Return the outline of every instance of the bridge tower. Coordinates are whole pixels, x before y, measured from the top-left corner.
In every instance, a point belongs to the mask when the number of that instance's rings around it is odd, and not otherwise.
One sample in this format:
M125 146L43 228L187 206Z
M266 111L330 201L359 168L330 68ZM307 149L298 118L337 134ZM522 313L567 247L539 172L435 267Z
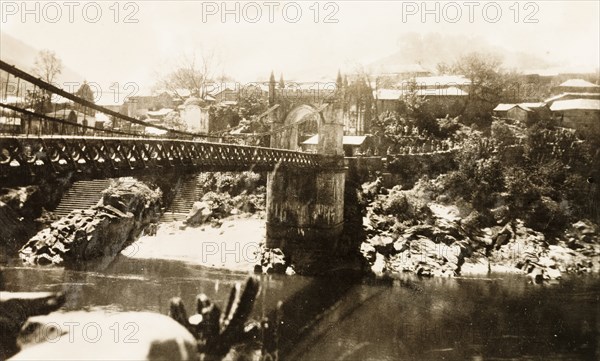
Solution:
M331 84L315 84L314 86L305 84L277 84L271 75L269 101L279 106L269 114L273 133L271 137L271 147L283 149L299 150L300 126L310 121L318 125L318 141L316 152L324 156L325 162L320 169L309 171L287 167L277 167L267 175L267 207L266 244L268 248L280 248L291 261L297 271L304 273L314 273L323 268L323 260L335 256L343 227L344 213L344 192L345 174L343 144L343 115L342 98Z

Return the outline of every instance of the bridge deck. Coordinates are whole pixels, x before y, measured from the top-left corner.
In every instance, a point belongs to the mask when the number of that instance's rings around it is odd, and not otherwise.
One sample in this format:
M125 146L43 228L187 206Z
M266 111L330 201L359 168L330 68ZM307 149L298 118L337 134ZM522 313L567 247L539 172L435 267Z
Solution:
M81 178L91 179L134 175L151 171L175 170L192 171L242 171L246 170L267 171L279 166L310 169L315 169L325 166L321 155L279 149L189 140L109 137L61 136L0 136L0 184L23 184L36 183L42 179L74 171Z

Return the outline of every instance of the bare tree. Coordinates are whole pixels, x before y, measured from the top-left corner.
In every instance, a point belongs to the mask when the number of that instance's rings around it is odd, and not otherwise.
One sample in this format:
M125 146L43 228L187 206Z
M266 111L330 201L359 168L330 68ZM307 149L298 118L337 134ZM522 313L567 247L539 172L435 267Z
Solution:
M55 77L61 74L63 66L61 59L56 56L55 52L50 50L45 49L38 52L34 64L33 73L40 78L48 83L52 83L55 79Z
M183 91L188 91L190 95L202 98L206 95L207 88L207 84L212 81L213 75L213 54L204 54L198 55L195 54L182 56L176 65L174 70L161 77L158 87L168 91L183 100L186 95Z

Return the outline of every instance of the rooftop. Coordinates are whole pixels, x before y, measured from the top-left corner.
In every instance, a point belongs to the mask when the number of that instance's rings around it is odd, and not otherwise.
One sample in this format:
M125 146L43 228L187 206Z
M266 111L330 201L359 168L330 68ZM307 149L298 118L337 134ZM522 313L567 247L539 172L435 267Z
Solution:
M507 111L516 107L518 107L526 111L532 111L532 109L525 104L534 104L536 105L540 103L529 103L513 104L509 104L501 103L496 106L493 110L494 111Z
M467 96L468 93L456 87L447 87L449 88L429 89L418 89L417 94L420 96ZM398 100L402 97L409 94L409 89L379 89L373 92L373 96L377 99L382 100Z
M570 79L560 84L560 87L572 87L591 88L600 88L600 86L582 79Z
M595 110L600 111L600 100L596 99L571 99L569 100L564 100L556 101L551 105L550 109L553 111L576 110Z
M545 103L549 103L563 98L569 96L576 96L582 98L599 98L600 100L600 93L582 92L583 93L573 92L565 92L560 94L549 98L544 101Z

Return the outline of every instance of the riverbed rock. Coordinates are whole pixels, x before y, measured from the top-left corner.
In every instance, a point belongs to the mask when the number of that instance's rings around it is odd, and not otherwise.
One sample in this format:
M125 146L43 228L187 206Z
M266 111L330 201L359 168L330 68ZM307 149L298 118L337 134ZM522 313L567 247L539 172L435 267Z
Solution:
M207 222L213 215L212 207L206 202L202 201L194 202L191 210L184 221L185 224L191 226L195 226L203 224Z
M21 351L10 360L170 360L198 360L196 340L188 330L170 317L155 313L145 312L73 311L71 312L57 312L44 316L31 317L22 328L17 341Z
M152 190L142 183L120 182L106 190L99 204L86 210L76 210L52 224L32 237L19 251L20 258L27 264L45 265L50 264L71 266L81 262L105 257L112 258L134 241L140 236L145 227L158 220L160 213L161 194L159 190Z
M373 263L371 267L372 272L377 275L379 275L383 274L386 269L386 264L385 259L386 259L382 254L378 253L376 253L374 262Z
M285 256L281 249L277 248L262 248L260 252L259 261L255 268L255 272L259 273L270 274L270 273L285 274L288 268L288 265L285 259Z
M374 246L368 242L363 242L360 247L360 251L362 255L367 261L371 263L375 261L377 252Z

